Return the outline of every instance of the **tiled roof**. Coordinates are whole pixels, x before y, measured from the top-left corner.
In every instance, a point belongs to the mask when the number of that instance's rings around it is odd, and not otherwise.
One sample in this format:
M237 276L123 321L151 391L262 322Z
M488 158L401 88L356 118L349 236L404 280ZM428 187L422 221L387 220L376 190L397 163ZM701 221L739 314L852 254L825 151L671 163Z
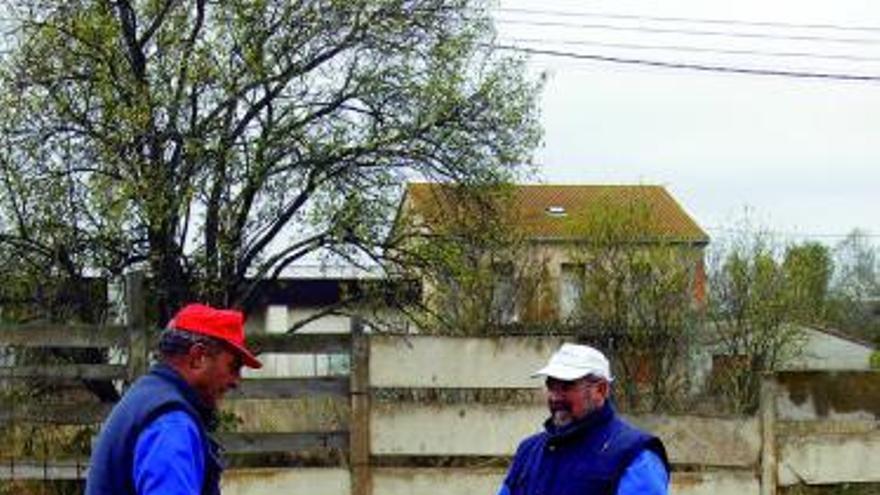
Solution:
M513 211L511 216L512 222L519 226L529 238L572 239L583 235L583 227L598 216L610 212L638 211L640 216L638 238L648 241L657 240L680 242L708 243L709 237L662 186L648 185L516 185L510 189L508 198ZM411 208L429 223L443 222L449 216L443 211L449 209L449 196L436 193L449 186L433 183L412 183L407 186L406 201Z

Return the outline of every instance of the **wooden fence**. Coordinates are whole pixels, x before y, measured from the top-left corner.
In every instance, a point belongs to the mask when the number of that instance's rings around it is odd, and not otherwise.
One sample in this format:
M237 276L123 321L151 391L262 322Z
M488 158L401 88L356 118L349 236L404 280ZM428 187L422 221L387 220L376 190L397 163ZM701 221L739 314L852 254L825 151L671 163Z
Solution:
M247 379L227 400L223 409L241 420L234 432L220 435L228 453L257 460L244 467L235 467L224 473L224 494L307 493L311 495L393 495L417 493L467 494L495 493L518 441L536 431L547 414L537 392L541 381L529 378L559 344L559 338L521 337L497 338L457 338L367 335L356 318L348 335L259 335L248 339L260 352L291 353L351 353L351 373L346 376ZM789 373L765 379L760 414L754 417L638 416L631 419L663 437L674 465L673 493L684 495L771 495L781 486L851 482L880 483L880 473L871 461L880 457L880 378L875 372L852 373ZM94 347L126 350L126 364L85 365L72 363L50 367L4 367L0 373L6 378L42 377L49 379L131 379L146 369L149 335L136 313L125 327L20 327L0 329L0 346L53 347ZM0 459L0 479L83 479L87 459ZM81 407L67 403L35 410L24 408L0 411L0 421L65 421L91 424L102 419L109 406ZM137 312L137 292L129 293L129 309Z
M0 384L36 380L46 383L70 385L88 380L129 384L148 369L150 352L158 332L147 329L142 293L143 275L134 273L126 281L126 325L118 326L31 324L25 325L0 325L0 349L6 350L8 359L0 368ZM342 420L312 428L259 428L260 410L236 431L219 433L227 455L245 457L263 454L294 453L312 451L333 451L345 456L351 451L353 459L363 435L348 424L357 425L357 421L349 421L347 403L357 401L351 390L365 390L365 385L353 382L357 374L349 376L244 379L239 388L229 394L227 412L234 413L255 402L260 406L268 402L329 399L346 404L346 415ZM89 400L65 401L41 401L32 404L4 402L0 408L0 427L18 424L83 426L98 425L113 406L88 396ZM249 337L249 345L260 353L365 355L352 347L356 340L364 350L363 341L351 338L360 334L361 325L355 319L352 332L341 335L258 335ZM79 480L85 477L88 457L58 458L49 453L36 457L21 458L0 447L0 480ZM110 364L81 363L67 359L55 364L33 365L15 363L16 352L25 349L99 350L113 356ZM321 411L311 411L311 416L320 417ZM308 425L316 422L300 421Z

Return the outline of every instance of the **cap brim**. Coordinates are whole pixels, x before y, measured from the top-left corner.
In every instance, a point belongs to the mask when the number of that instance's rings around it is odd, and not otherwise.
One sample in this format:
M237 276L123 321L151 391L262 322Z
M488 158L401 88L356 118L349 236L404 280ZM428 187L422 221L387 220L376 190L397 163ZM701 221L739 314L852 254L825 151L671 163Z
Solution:
M242 357L242 364L247 367L251 368L256 369L262 368L263 364L256 357L252 352L245 348L237 345L230 342L226 342L234 351Z
M588 372L586 371L565 367L549 365L538 370L532 374L532 378L546 376L562 380L569 381L578 379L587 376Z

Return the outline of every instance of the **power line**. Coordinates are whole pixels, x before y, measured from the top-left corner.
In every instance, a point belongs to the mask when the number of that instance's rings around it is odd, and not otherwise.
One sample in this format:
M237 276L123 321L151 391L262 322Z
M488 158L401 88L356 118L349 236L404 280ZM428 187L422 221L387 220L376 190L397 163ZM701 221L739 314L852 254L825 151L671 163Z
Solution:
M880 61L880 57L866 57L854 55L817 53L813 52L784 52L741 49L733 49L698 47L675 45L651 45L620 43L612 43L582 40L555 40L543 38L503 38L501 41L519 43L533 43L596 46L610 48L649 50L662 50L735 55L752 55L772 57L815 58L837 60L876 62Z
M863 75L839 73L814 72L790 70L783 70L751 68L679 62L673 62L653 60L609 56L594 54L584 54L554 50L538 49L506 45L492 44L493 48L539 55L543 55L575 59L622 64L647 66L659 68L692 70L707 72L730 73L753 75L832 80L873 82L880 81L880 75Z
M880 44L880 38L847 38L810 35L789 35L765 33L688 29L678 29L641 26L624 26L596 23L577 23L560 21L521 20L507 19L494 19L497 23L502 24L523 25L545 27L568 27L582 29L591 29L615 31L642 32L661 34L668 34L723 37L801 41L812 41L857 44Z
M679 17L669 16L652 16L629 14L581 12L520 8L495 8L495 12L553 16L571 18L575 17L635 20L643 20L661 22L675 22L699 24L707 24L762 27L777 27L789 29L816 29L869 32L880 32L880 26L850 26L834 24L810 23L805 24L770 21L751 21L731 19Z
M718 226L703 227L703 229L710 231L724 232L733 234L756 233L754 232L772 234L787 237L822 238L848 238L853 233L802 233L782 231L777 230L757 229L753 230L745 228L722 227ZM880 238L880 234L873 234L864 232L860 232L858 236L866 238Z

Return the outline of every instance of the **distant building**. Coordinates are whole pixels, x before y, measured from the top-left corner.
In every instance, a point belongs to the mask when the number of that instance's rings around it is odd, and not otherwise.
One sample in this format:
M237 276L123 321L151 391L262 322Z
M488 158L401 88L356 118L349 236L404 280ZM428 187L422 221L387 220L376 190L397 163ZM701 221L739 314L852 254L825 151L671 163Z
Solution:
M583 290L584 279L589 276L582 262L573 258L571 249L587 241L584 226L598 216L622 211L639 213L638 232L631 232L628 241L633 247L663 244L681 249L693 274L692 288L695 302L701 303L705 300L706 280L704 264L704 250L710 238L662 186L650 185L516 185L500 191L488 190L483 194L458 195L454 186L434 183L411 183L406 189L395 225L396 232L407 231L420 242L428 242L432 239L460 235L460 227L473 228L478 221L469 217L488 213L504 216L503 223L520 235L526 246L517 259L494 265L492 304L500 324L524 321L554 321L564 319L572 313ZM540 265L544 271L541 296L524 299L515 294L512 278L519 268ZM422 295L427 305L440 287L425 276L422 287ZM485 202L489 208L481 209L479 203Z

